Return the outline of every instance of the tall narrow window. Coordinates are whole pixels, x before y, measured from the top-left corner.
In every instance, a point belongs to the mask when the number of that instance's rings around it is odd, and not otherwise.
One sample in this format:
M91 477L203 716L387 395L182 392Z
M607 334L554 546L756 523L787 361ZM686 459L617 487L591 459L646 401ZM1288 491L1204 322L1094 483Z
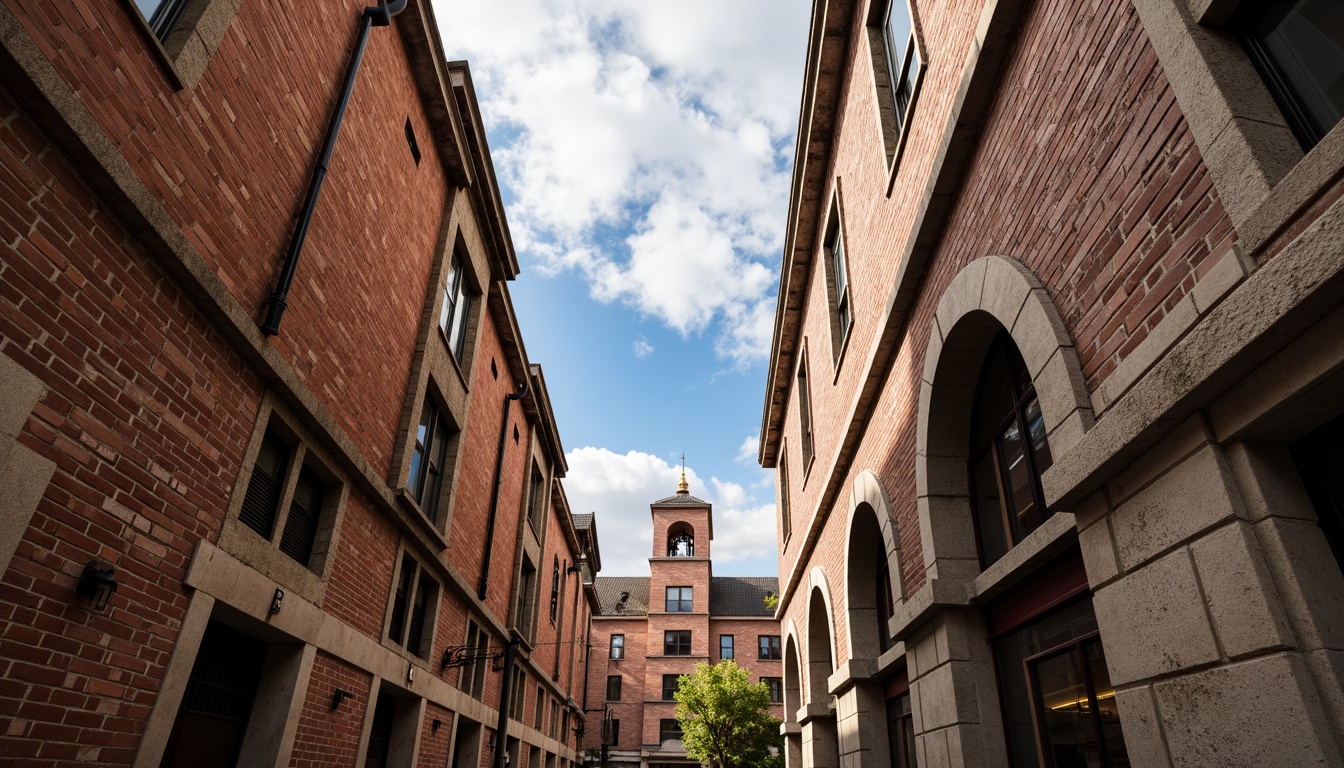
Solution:
M679 684L680 675L676 674L664 674L662 677L662 687L661 698L665 701L672 701Z
M614 634L610 636L609 659L618 660L624 659L624 643L625 639L623 634Z
M541 467L534 461L532 465L529 483L529 488L527 518L536 532L540 535L543 512L546 506L545 487L545 479Z
M720 660L729 659L734 659L734 636L729 634L720 635Z
M620 701L622 692L622 677L619 675L610 675L607 677L606 690L606 695L605 697L607 701Z
M1344 6L1337 0L1263 0L1259 2L1242 2L1232 25L1305 151L1310 151L1344 116Z
M800 433L802 450L803 471L805 476L809 469L813 453L812 421L810 403L810 390L808 382L808 362L806 352L804 352L797 373L797 396L799 407Z
M489 636L474 619L468 619L466 643L468 663L462 668L459 687L473 698L480 699L484 690L485 673L489 665L487 658L489 651Z
M1051 466L1052 458L1046 437L1043 416L1029 375L1019 353L1006 332L1002 332L992 345L981 375L972 416L971 481L982 563L986 568L1039 526L1048 516L1039 482L1040 474Z
M824 252L829 290L828 295L831 314L832 355L838 357L852 322L845 245L842 226L839 214L839 197L838 194L827 227L824 243Z
M915 756L915 737L910 695L908 690L887 700L886 705L887 713L889 746L895 768L916 768L917 764Z
M451 261L444 299L439 321L439 326L454 357L461 363L464 355L471 300L471 295L468 291L463 270L463 260L458 252L454 252Z
M280 550L299 563L308 566L311 558L318 528L323 501L324 485L314 471L305 466L300 471L294 490L292 499L279 546Z
M879 640L879 648L882 653L891 648L889 622L894 614L894 602L891 581L891 575L886 556L885 545L879 541L874 544L876 549L875 558L876 563L875 574L875 593L878 604L876 614L878 620L877 633Z
M534 711L533 726L536 730L541 731L544 721L545 701L545 694L543 686L538 686L536 690L535 709Z
M771 703L783 703L783 695L782 678L778 677L762 677L761 680L767 687L769 698Z
M431 522L438 523L438 508L447 448L451 435L449 426L431 398L427 396L424 401L408 478L408 489Z
M268 428L265 432L252 472L239 515L241 522L265 538L270 539L273 533L291 448L274 432Z
M394 643L405 648L411 653L422 658L427 657L433 629L432 613L437 595L437 583L407 554L403 554L388 625L388 638Z
M877 88L884 142L888 163L894 163L899 154L902 139L908 128L922 69L911 12L908 0L890 0L885 5L875 2L869 28L870 47L874 63L874 80Z
M536 569L528 560L524 558L517 585L518 589L515 616L515 625L525 636L530 637L534 610L536 585L537 578Z
M782 537L786 544L791 535L791 523L789 493L789 482L787 452L784 448L781 448L777 472L777 480L779 491L779 511Z

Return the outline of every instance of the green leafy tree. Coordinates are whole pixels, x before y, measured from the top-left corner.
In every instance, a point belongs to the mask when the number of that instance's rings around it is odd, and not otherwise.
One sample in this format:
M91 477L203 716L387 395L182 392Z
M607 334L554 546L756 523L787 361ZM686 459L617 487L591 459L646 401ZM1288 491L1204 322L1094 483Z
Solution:
M681 676L674 696L676 701L675 715L683 732L682 741L688 756L712 768L783 768L783 740L779 733L779 720L768 713L771 705L767 686L763 683L751 684L748 672L728 658L714 665L697 664L693 674Z

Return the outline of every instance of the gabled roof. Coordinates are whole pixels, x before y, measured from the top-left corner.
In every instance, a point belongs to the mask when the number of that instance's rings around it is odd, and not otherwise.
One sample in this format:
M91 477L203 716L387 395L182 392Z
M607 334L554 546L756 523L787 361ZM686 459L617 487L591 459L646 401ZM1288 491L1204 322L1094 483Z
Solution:
M772 618L775 612L765 606L765 596L778 593L778 578L770 577L712 577L710 588L710 616ZM650 577L598 577L594 582L600 604L596 615L640 617L649 615Z
M708 502L688 494L680 494L681 493L651 503L651 506L690 505L699 506L713 506Z

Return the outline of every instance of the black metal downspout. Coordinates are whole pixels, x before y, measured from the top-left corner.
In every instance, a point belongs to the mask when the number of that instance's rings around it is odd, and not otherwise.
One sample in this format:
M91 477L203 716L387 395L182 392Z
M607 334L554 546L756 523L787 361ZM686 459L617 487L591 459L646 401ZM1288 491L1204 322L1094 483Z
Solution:
M478 599L484 600L487 593L492 548L502 474L502 466L509 422L510 409L513 401L519 400L527 394L529 384L524 380L517 392L506 395L504 404L503 419L499 436L494 482L490 501L481 572L478 581Z
M360 27L336 108L328 127L321 153L313 172L304 202L274 291L266 302L267 314L259 328L265 336L278 335L280 322L287 305L287 296L295 275L299 257L306 238L339 132L353 89L372 26L382 27L390 25L392 17L403 11L409 0L393 0L365 8L361 16Z
M503 674L496 731L495 746L492 762L492 768L503 768L504 762L504 756L508 747L507 733L508 705L510 700L512 671L516 654L521 641L514 637L505 647L502 660Z

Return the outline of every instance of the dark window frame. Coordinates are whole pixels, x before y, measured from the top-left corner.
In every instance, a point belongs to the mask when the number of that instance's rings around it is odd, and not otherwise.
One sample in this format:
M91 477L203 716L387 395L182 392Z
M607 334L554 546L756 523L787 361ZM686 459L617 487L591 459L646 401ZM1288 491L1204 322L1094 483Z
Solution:
M395 570L392 597L387 612L385 638L394 645L423 660L427 660L432 649L441 586L428 570L407 550L403 550Z
M680 674L663 674L662 678L661 701L675 701L675 693L679 685Z
M427 392L422 402L420 418L416 429L412 456L407 478L407 490L425 517L434 525L439 525L439 514L450 444L459 437L460 431L447 419L446 412Z
M783 703L783 682L782 677L761 677L760 679L767 687L771 704L779 704Z
M625 638L624 634L612 634L609 638L609 659L616 660L623 660L625 656L624 642Z
M719 656L720 660L731 659L735 659L735 639L733 634L720 634L719 639ZM724 655L725 645L725 638L727 642L726 646L728 653Z
M692 656L692 630L665 630L663 650L665 656Z
M623 678L620 674L616 675L608 675L606 682L605 701L621 701Z
M665 612L672 613L694 613L693 586L666 586L665 591ZM673 590L677 590L677 597L673 598Z
M806 344L800 359L796 375L796 383L798 394L800 436L802 455L804 480L805 482L814 456L814 437L812 429L812 414L811 410L809 364Z
M438 324L444 343L459 366L464 367L466 363L465 356L469 350L467 339L475 294L470 288L465 272L465 265L469 263L469 258L465 257L461 248L455 248L450 259Z
M879 117L885 158L892 182L906 142L925 72L927 60L921 49L915 9L908 0L890 0L886 4L874 3L871 8L868 28L870 51L874 65L874 80L879 106ZM898 29L893 29L892 22L897 19L905 21ZM888 195L892 187L889 181Z
M758 658L762 660L781 660L782 656L781 645L781 636L775 635L758 635Z
M679 721L674 718L670 719L663 718L659 722L659 743L671 740L681 740L684 733L680 725Z

